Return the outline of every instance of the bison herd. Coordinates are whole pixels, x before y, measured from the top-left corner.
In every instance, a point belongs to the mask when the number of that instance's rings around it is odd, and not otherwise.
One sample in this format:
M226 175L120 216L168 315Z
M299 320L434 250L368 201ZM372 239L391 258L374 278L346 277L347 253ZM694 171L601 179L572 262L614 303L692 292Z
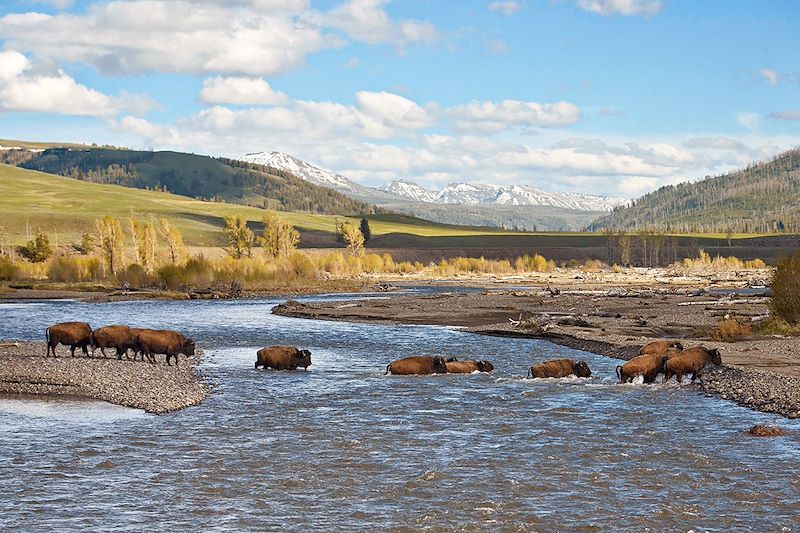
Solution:
M668 382L673 376L681 383L684 375L691 375L692 383L707 364L721 364L721 355L717 349L708 349L702 346L685 349L679 341L654 341L643 346L639 351L639 355L615 369L620 383L629 383L641 375L645 383L654 383L659 375L664 375L663 382ZM387 366L385 374L404 375L415 375L457 373L490 372L495 368L488 361L459 361L455 358L445 359L440 356L413 356L394 361ZM583 377L591 377L592 373L586 362L569 359L557 359L536 364L529 368L526 378L561 378L570 376Z
M97 348L107 358L106 348L115 348L118 359L132 351L134 361L139 357L152 363L156 363L156 355L165 355L167 364L171 366L171 358L178 364L178 355L192 356L195 352L195 342L177 331L134 328L124 325L105 326L94 330L85 322L64 322L46 328L47 357L51 354L56 358L56 346L69 345L73 358L78 347L89 357L93 357ZM659 375L663 375L663 383L674 377L681 383L684 375L690 375L693 383L707 364L721 364L721 355L717 349L708 349L701 346L685 349L679 341L661 341L649 342L639 350L639 355L615 368L620 383L629 383L641 375L645 383L654 383ZM439 356L413 356L393 361L387 365L385 374L402 375L456 374L492 372L494 368L493 363L482 360L470 360L460 361L454 357L446 358ZM311 364L311 354L309 350L286 346L272 346L258 350L255 368L286 370L307 369ZM567 359L558 359L535 364L528 370L527 377L537 378L590 377L592 373L586 362Z
M86 322L66 322L53 325L46 329L47 357L51 354L56 357L56 348L59 344L70 346L72 356L74 357L76 348L80 348L87 357L94 357L95 350L99 348L104 357L108 357L105 349L113 347L119 360L124 355L129 358L128 351L132 352L134 361L140 354L143 362L146 358L151 363L156 363L156 355L165 355L167 364L171 366L171 357L178 365L178 355L182 354L188 356L195 355L195 342L177 331L134 328L124 325L105 326L94 330Z

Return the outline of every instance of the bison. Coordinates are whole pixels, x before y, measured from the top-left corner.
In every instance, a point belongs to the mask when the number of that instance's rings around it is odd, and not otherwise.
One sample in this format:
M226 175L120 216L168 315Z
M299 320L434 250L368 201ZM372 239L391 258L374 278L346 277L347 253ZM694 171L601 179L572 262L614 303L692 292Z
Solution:
M673 349L683 350L683 344L677 341L672 341L660 340L648 343L641 347L639 351L639 355L661 355L666 353Z
M476 371L483 372L491 372L494 368L493 364L487 361L480 360L476 361L452 361L448 360L446 363L447 373L471 373Z
M186 338L183 334L170 330L144 330L138 333L138 339L136 339L136 351L140 351L145 355L151 363L155 363L155 354L165 354L167 364L171 366L170 358L174 356L177 366L178 362L178 354L182 354L190 356L195 354L195 342L191 339Z
M721 355L718 349L713 349L709 350L703 346L692 348L685 350L680 354L671 358L666 362L663 382L666 383L675 375L678 382L682 382L683 375L691 373L693 383L707 364L712 363L718 365L722 363Z
M56 357L55 347L60 344L71 346L71 354L74 358L76 348L80 347L87 356L89 355L88 348L91 343L91 338L92 330L88 323L80 322L65 322L56 324L47 328L45 333L47 346L46 357L52 352L53 356Z
M621 383L625 383L632 382L636 376L642 375L645 383L654 383L658 375L664 373L665 363L669 359L669 355L665 354L648 354L635 357L622 365L616 367L616 373Z
M93 357L95 349L99 348L104 357L108 357L104 348L115 348L117 357L121 359L123 354L127 355L128 349L136 350L135 340L130 327L123 325L114 325L99 328L91 333L91 348Z
M413 356L394 361L387 365L385 374L406 375L439 374L447 373L448 369L447 364L444 358L437 356Z
M273 346L260 349L257 353L257 359L255 363L255 368L261 366L265 369L270 368L277 370L295 370L299 367L303 367L305 371L311 364L311 352L305 349L301 350L295 347L281 346Z
M588 365L585 361L576 361L569 359L554 360L546 361L535 365L530 368L526 377L543 378L561 378L573 375L580 377L591 377L591 372Z

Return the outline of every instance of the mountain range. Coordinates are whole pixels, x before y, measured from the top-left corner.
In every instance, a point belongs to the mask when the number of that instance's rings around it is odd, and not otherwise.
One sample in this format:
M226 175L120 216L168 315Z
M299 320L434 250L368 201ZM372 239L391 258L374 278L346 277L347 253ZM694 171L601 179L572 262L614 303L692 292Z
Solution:
M325 170L287 154L279 152L246 153L240 160L283 170L317 185L331 188L355 199L404 213L443 223L483 225L545 230L573 230L582 228L601 215L631 202L624 198L597 196L576 193L550 192L526 185L508 185L504 186L476 183L453 183L438 191L427 189L412 182L399 180L378 188L361 185L339 174Z

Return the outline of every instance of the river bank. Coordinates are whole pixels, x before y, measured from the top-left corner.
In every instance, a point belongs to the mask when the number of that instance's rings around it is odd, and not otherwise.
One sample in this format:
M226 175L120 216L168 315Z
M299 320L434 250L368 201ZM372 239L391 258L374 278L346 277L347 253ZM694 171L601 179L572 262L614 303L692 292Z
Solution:
M331 302L299 303L291 300L276 307L273 313L292 317L367 323L424 324L462 327L475 334L543 339L569 347L624 360L636 355L640 346L654 339L678 339L687 347L702 345L719 348L725 364L706 375L700 386L705 392L753 409L793 418L800 417L800 338L757 337L731 342L714 342L709 337L717 323L726 316L745 320L767 314L768 299L762 295L685 288L655 289L616 288L603 290L579 289L558 289L549 288L487 290L470 294L454 292L429 296L400 296L389 299ZM463 354L477 357L481 354Z
M149 413L160 414L199 404L210 394L210 388L197 368L201 352L192 357L180 356L180 366L168 366L160 360L158 365L124 359L119 361L115 356L88 358L82 354L72 357L68 355L68 347L59 346L60 358L45 357L45 344L41 342L24 342L0 341L0 394L19 395L52 395L78 397L103 400L113 404L140 409Z

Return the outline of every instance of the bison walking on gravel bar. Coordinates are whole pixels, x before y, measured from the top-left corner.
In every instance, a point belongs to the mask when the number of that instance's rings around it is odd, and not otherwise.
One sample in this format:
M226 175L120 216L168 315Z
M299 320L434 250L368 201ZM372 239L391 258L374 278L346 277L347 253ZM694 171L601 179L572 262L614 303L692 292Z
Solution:
M717 365L722 364L721 355L718 349L709 350L704 347L695 347L683 351L678 355L669 359L665 364L664 383L668 382L673 376L676 376L677 382L681 383L684 374L692 374L691 382L694 382L705 366L712 363Z
M68 345L71 349L71 354L74 358L76 348L80 347L87 356L89 355L88 348L90 346L92 330L88 323L81 322L65 322L52 325L45 332L47 347L46 357L52 352L53 356L56 357L55 349L59 344Z
M385 375L390 373L394 375L411 375L442 374L447 373L448 369L445 359L441 357L423 356L411 356L391 362L386 368Z
M483 372L490 372L494 370L493 364L487 361L480 360L476 361L448 361L446 363L447 373L471 373L476 371Z
M653 383L659 374L663 374L666 362L670 357L665 354L648 354L635 357L624 364L616 367L616 372L621 384L632 382L635 377L641 375L645 383Z
M182 354L190 356L195 354L195 342L191 339L186 338L183 334L170 330L144 330L138 333L138 338L136 342L136 349L146 355L148 359L151 363L155 363L155 354L165 354L167 364L171 366L170 358L174 357L178 366L178 355Z
M264 369L271 368L277 370L295 370L300 367L303 367L305 371L311 364L311 352L306 349L301 350L295 347L283 346L272 346L263 348L258 350L255 365L256 370L261 365Z
M677 341L672 341L660 340L648 343L641 347L639 351L639 355L660 355L665 354L674 349L683 350L683 344Z
M105 351L106 348L115 348L118 359L121 359L123 354L127 354L128 349L136 349L135 340L130 327L123 325L114 325L99 328L91 333L91 355L94 356L95 349L99 348L104 357L108 357Z
M561 378L573 375L580 377L591 377L591 372L588 365L585 361L576 361L569 359L554 360L546 361L535 365L530 368L526 377L541 378Z

